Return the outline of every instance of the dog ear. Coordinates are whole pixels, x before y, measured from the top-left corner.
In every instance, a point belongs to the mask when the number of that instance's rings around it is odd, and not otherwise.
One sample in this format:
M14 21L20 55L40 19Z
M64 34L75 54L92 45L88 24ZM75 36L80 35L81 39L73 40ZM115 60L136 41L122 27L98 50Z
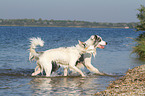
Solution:
M78 41L80 46L81 46L85 48L86 48L86 43L79 40Z
M91 37L92 41L95 37L93 34Z
M94 39L98 39L98 36L96 35L94 35Z
M97 36L97 35L93 35L92 34L91 39L95 41L95 39L96 41L98 37Z
M79 39L78 41L81 46L82 44L83 46L84 42L81 42Z

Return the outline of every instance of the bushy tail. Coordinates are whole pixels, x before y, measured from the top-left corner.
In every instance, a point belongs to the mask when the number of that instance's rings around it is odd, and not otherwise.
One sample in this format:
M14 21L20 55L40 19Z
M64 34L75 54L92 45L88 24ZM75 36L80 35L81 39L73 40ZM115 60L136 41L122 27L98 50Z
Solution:
M43 47L44 43L43 39L42 41L41 38L37 37L37 38L32 37L34 38L30 38L30 50L29 59L30 61L34 59L36 59L36 56L37 58L39 54L35 51L35 49L38 45L42 47Z

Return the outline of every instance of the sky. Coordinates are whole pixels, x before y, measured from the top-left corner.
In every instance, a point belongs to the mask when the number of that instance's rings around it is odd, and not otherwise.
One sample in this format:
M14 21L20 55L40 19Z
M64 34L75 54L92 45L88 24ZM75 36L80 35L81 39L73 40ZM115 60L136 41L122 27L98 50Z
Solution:
M44 20L46 19L49 20L53 19L54 20L77 20L82 21L99 22L118 23L124 23L135 22L139 22L136 15L136 14L140 12L136 9L140 8L140 5L144 5L145 7L145 0L0 0L0 19L26 19L24 18L31 19L38 19L40 18Z

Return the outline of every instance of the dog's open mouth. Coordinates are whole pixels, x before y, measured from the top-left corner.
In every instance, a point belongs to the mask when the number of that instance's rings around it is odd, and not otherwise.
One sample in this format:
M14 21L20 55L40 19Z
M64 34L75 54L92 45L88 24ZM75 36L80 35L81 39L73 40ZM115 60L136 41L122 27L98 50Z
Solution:
M102 45L98 45L97 47L101 49L102 49L106 48Z

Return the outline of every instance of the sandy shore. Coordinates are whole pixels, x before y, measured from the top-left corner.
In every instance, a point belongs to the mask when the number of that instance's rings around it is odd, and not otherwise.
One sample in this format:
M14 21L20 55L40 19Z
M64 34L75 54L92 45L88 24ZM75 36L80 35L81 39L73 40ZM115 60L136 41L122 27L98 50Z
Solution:
M110 83L106 90L99 92L98 92L94 95L99 96L145 96L145 65L141 65L141 66L136 67L132 69L130 69L125 73L126 75L122 77L121 77L115 81L112 81L111 84Z

